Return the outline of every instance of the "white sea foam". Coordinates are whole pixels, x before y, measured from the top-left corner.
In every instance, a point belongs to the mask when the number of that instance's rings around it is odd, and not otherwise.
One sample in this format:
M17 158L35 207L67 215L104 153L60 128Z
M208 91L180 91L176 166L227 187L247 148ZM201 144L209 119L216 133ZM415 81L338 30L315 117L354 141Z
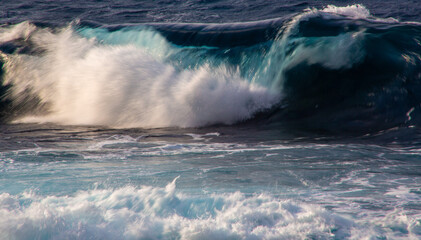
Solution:
M46 52L42 56L28 55L9 55L5 64L5 78L4 83L13 85L9 96L17 102L24 102L29 91L38 97L42 103L48 106L48 114L23 118L19 122L54 122L64 124L108 125L114 127L166 127L171 126L194 127L220 123L229 124L250 118L256 112L270 107L279 100L279 95L255 84L251 84L240 77L238 73L229 71L222 66L215 69L205 66L195 70L177 71L174 67L159 60L162 56L154 57L153 53L141 47L132 45L117 46L101 45L93 39L88 40L77 35L70 27L56 34L45 30L31 30L30 40L36 50L42 49ZM20 31L21 35L27 37L27 32L34 27L29 24L21 24L12 28L12 32ZM12 35L17 38L19 34L15 33Z
M36 31L36 27L28 22L24 22L24 23L19 24L12 28L0 28L0 42L6 42L11 41L15 39L21 38L24 39L28 39L33 32Z
M338 7L333 5L329 5L322 10L322 12L331 13L333 13L350 17L357 18L366 18L370 17L370 13L368 9L364 6L360 4L354 4L356 5L352 5L344 7Z
M140 188L128 187L118 189L96 190L80 192L73 196L50 196L44 197L31 193L14 196L6 193L0 194L0 235L6 239L31 239L38 238L61 239L182 239L301 239L313 236L320 238L341 237L349 236L351 229L358 227L351 221L331 213L317 206L280 200L266 195L259 195L248 197L240 193L235 193L223 195L214 195L202 198L197 198L175 193L175 181L163 188L144 187Z
M400 21L393 18L381 18L373 16L370 12L364 5L359 4L351 5L340 7L333 5L329 5L322 9L310 8L306 9L303 13L299 14L291 19L284 27L285 33L282 35L289 35L298 31L297 27L299 22L305 21L311 18L317 17L321 17L325 19L341 19L345 18L354 19L359 19L372 22L391 23L395 23Z
M420 228L419 223L411 217L404 215L397 210L382 218L376 216L368 221L354 220L338 215L316 205L284 200L265 194L247 196L241 193L215 194L199 196L191 196L176 192L175 180L164 188L144 186L139 188L129 187L114 189L101 189L79 192L72 196L42 196L29 192L18 195L4 193L0 195L0 235L2 239L111 239L279 239L304 239L308 238L325 239L371 239L375 237L416 237ZM392 230L397 228L410 230L405 232Z
M305 19L314 16L321 16L327 19L333 18L344 17L355 19L361 19L374 22L393 23L399 22L397 19L391 18L381 18L373 16L370 12L364 5L360 4L351 5L340 7L333 5L329 5L321 10L315 9L307 9L305 13L299 16Z

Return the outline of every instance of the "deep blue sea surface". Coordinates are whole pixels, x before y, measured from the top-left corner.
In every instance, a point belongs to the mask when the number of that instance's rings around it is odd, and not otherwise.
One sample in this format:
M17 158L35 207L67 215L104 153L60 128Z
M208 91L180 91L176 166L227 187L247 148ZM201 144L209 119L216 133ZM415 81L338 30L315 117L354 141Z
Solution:
M282 0L136 1L4 0L0 5L0 239L302 239L421 239L421 5L418 0L304 1Z

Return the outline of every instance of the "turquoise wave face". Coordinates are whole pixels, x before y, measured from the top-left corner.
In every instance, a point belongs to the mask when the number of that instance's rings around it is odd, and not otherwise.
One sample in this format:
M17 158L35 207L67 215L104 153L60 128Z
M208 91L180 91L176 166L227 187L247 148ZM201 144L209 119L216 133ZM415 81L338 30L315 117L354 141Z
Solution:
M215 69L223 67L232 72L237 72L245 79L251 82L256 78L258 70L262 65L262 60L270 49L274 39L249 46L238 45L233 47L227 46L224 41L227 37L230 45L235 44L231 42L231 38L225 36L227 34L223 28L208 33L210 40L206 43L210 45L197 45L203 43L200 37L196 42L193 36L185 37L185 31L179 26L170 25L166 28L175 28L172 32L171 36L164 37L165 33L169 29L164 29L162 34L161 29L156 29L152 26L146 26L124 27L121 29L113 31L103 28L97 28L81 27L76 31L82 36L90 39L94 39L102 44L116 46L132 45L146 50L150 54L164 62L176 67L179 71L186 70L195 70L205 66ZM180 38L175 35L179 32L185 38L189 39L195 45L177 44L173 43L172 40ZM233 30L229 28L229 34L234 35ZM262 82L258 82L259 85L266 85ZM222 39L218 39L222 35ZM158 27L163 28L163 26Z

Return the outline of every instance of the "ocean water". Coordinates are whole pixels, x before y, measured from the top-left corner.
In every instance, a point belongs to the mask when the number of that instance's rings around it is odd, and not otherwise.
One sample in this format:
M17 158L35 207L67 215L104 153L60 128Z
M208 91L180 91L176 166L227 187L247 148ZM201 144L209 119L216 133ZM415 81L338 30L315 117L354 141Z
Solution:
M421 239L421 5L417 0L307 1L217 1L33 1L7 0L0 2L0 62L1 66L0 111L0 239L321 239Z

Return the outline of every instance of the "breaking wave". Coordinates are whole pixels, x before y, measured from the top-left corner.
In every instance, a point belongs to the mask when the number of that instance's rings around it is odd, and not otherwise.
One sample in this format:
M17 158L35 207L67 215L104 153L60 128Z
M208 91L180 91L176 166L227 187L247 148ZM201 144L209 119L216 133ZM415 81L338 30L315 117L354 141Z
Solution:
M421 26L417 23L400 22L394 19L375 18L362 4L345 7L329 6L323 9L310 9L289 19L274 19L257 22L225 24L161 24L155 23L139 25L100 26L75 22L63 29L51 28L26 22L11 26L3 26L0 32L3 84L0 111L3 121L36 122L53 122L63 124L104 125L114 127L198 127L216 124L233 124L252 120L253 123L274 125L285 124L289 126L313 130L344 131L374 131L397 127L419 126L421 122Z

